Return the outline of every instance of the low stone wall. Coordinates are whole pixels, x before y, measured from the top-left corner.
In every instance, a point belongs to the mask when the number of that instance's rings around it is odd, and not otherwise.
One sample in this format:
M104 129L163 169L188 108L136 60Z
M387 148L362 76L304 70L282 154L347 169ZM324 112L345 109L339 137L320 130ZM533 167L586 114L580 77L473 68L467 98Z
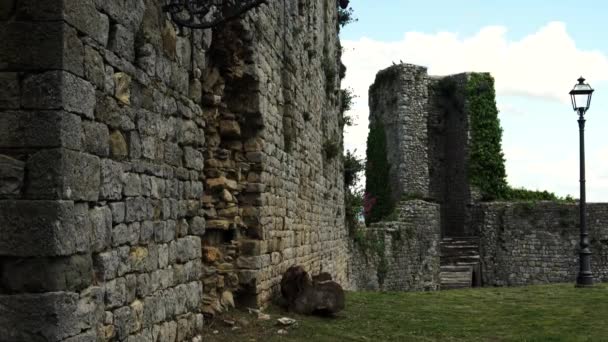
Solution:
M504 286L564 282L574 282L578 271L579 214L577 204L566 204L550 202L528 203L514 203L499 202L478 204L473 211L473 226L479 233L483 286ZM597 281L608 281L608 204L588 204L587 220L590 236L592 255L592 271Z
M418 291L429 290L438 290L440 281L439 276L440 209L438 204L417 200L400 202L395 210L396 216L394 221L376 223L367 228L362 228L355 241L351 243L350 286L352 290Z

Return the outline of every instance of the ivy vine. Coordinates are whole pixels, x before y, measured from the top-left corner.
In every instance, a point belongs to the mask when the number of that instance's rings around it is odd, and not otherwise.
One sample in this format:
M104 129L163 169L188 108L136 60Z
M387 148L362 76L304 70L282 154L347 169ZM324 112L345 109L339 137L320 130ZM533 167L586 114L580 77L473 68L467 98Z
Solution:
M364 201L364 211L366 224L380 221L384 217L390 214L393 210L394 204L391 195L389 180L389 170L390 166L387 160L386 151L386 137L384 128L381 123L376 123L371 124L367 141L367 160L365 172L366 176L366 187Z
M502 136L502 129L500 125L495 99L494 80L489 73L471 73L466 88L466 97L470 118L470 129L471 135L469 169L469 178L470 184L478 188L481 192L484 199L489 200L504 198L509 190L506 179L505 161L501 146Z

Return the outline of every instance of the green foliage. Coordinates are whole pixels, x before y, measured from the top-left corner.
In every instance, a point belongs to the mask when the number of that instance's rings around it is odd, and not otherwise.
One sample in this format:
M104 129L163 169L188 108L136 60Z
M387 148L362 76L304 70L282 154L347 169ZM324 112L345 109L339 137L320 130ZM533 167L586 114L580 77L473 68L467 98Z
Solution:
M324 72L326 81L325 86L326 92L328 96L333 93L335 89L336 78L335 61L328 57L324 57L322 64L322 68Z
M338 156L340 149L340 145L337 140L333 139L328 139L330 140L326 140L323 144L323 151L324 155L327 160L330 160Z
M352 126L354 123L354 119L351 115L346 115L346 112L352 108L353 102L356 97L353 92L352 88L340 89L340 109L339 107L341 118L341 124L344 126Z
M363 160L356 157L355 153L347 150L345 155L343 156L344 168L345 203L345 222L348 229L351 234L354 233L359 225L359 215L361 214L363 205L363 194L361 189L357 189L356 186L360 179L360 174L364 169L365 165Z
M495 99L494 80L491 75L484 73L472 73L466 88L466 97L470 114L470 126L471 136L469 170L469 177L470 183L481 191L483 199L489 200L505 198L508 188L506 179L505 162L501 146L502 134Z
M344 179L345 187L350 188L356 185L360 179L360 173L365 169L365 165L364 160L358 158L355 154L356 150L352 152L348 149L343 157L344 165Z
M338 8L338 23L340 27L343 27L351 23L359 21L358 20L354 15L354 10L350 7L347 9Z
M391 194L389 180L389 170L390 166L387 160L386 153L386 138L384 128L380 123L370 124L370 128L367 143L367 149L366 153L367 157L366 170L366 191L367 197L374 200L373 205L366 209L366 216L365 218L366 224L379 221L393 211L394 204L391 198Z
M357 238L357 234L359 225L359 216L362 211L363 199L363 195L361 190L353 189L346 189L345 194L345 223L351 236L355 235L354 236L356 242Z

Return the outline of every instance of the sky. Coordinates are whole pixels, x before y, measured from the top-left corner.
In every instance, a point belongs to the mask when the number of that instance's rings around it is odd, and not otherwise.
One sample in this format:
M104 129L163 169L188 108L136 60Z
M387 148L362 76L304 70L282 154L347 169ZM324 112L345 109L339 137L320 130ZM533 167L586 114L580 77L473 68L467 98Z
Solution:
M506 161L507 180L511 186L535 190L549 190L561 196L579 197L579 143L577 115L572 109L568 93L581 75L595 90L588 112L585 135L587 198L588 202L608 202L608 16L608 1L596 0L581 2L558 0L493 0L438 0L416 1L394 0L350 0L357 21L344 27L340 33L344 52L342 59L348 70L342 88L352 88L357 98L349 114L355 117L356 125L345 129L345 149L355 150L360 157L365 157L365 144L368 128L368 90L378 71L400 61L426 66L430 75L444 75L469 71L490 72L495 78L499 116L503 130L502 146Z

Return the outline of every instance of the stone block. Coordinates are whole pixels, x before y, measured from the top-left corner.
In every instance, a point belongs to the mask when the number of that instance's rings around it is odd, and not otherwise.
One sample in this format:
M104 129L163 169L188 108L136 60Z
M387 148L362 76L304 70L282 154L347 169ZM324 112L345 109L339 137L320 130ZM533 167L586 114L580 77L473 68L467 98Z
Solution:
M222 136L231 137L240 137L241 133L240 125L237 121L229 120L222 120L220 123L220 133Z
M0 22L0 40L2 43L2 49L0 49L0 70L22 71L52 69L59 69L63 68L63 37L65 24L61 22L24 22L16 21L14 22Z
M118 200L122 198L123 184L123 177L124 173L122 164L109 159L101 159L100 184L100 199L105 200ZM122 203L122 219L124 219L124 203ZM113 217L115 216L113 209Z
M0 284L5 288L13 292L40 292L73 291L78 292L91 285L93 281L92 259L90 254L79 254L66 257L40 258L25 258L27 259L16 258L6 259L1 262Z
M94 255L93 260L96 272L97 272L97 278L105 282L106 281L113 279L117 276L117 272L119 265L121 261L118 254L117 250L113 250L105 252Z
M49 71L38 74L27 75L24 79L22 85L22 90L21 107L28 109L64 109L67 111L80 114L92 120L96 101L94 87L88 82L83 79L66 72L60 71Z
M0 92L0 109L14 109L19 108L20 104L20 84L19 77L18 73L12 72L0 72L0 89L2 89L2 92Z
M188 236L177 240L177 251L176 260L178 263L182 263L199 258L201 258L202 254L201 249L201 241L199 237L192 236Z
M71 201L30 201L2 200L0 204L0 255L21 257L42 256L52 256L67 255L88 251L89 234L87 230L75 225L74 206Z
M103 59L99 53L93 48L87 45L84 49L84 70L85 78L89 81L93 83L99 90L103 90L105 81L105 68Z
M144 0L118 1L96 0L94 2L97 8L108 14L112 20L121 24L128 30L132 32L137 32L143 19L144 13L147 9ZM147 6L153 8L156 6Z
M191 147L187 146L184 149L184 165L188 168L190 168L201 172L204 168L204 159L203 154L199 151Z
M58 342L80 333L83 325L92 322L82 322L83 316L78 312L79 298L78 293L68 292L53 292L41 294L30 294L0 295L0 335L3 341L49 341Z
M62 69L69 71L80 77L84 76L84 46L78 35L77 31L68 25L64 25L63 47L62 51L63 57L63 65Z
M50 150L43 150L34 154L28 159L27 164L29 182L26 187L26 197L34 199L67 199L89 201L97 201L99 196L100 180L100 161L98 157L65 149L52 149Z
M81 143L80 138L82 134L81 119L79 116L62 111L53 111L19 112L5 112L0 115L0 147L17 148L43 148L64 147L76 150L80 149Z
M91 249L95 252L99 252L105 250L111 245L112 237L112 213L108 207L104 206L105 207L96 207L90 210L89 211L89 218L91 226Z
M131 105L131 77L127 74L123 72L118 72L113 75L114 85L114 95L117 100L123 104L127 105Z
M127 291L126 286L126 282L125 278L119 278L109 281L104 284L104 294L105 292L104 300L106 309L110 309L120 307L126 304Z
M83 143L84 151L94 154L101 157L105 157L109 155L109 131L106 125L97 122L91 121L83 121Z
M114 311L114 325L116 329L116 337L121 341L125 340L129 335L134 330L135 324L134 318L130 306L124 306Z
M128 30L126 27L120 24L116 24L111 27L109 38L108 48L115 53L131 62L134 61L135 55L135 37L133 32Z
M127 107L119 106L114 98L110 96L108 96L101 92L97 92L97 105L95 111L95 116L96 120L107 124L110 128L123 130L124 131L128 131L134 129L135 127L131 113ZM114 81L110 75L109 79L112 85L110 94L114 94Z
M206 229L206 222L204 218L199 216L195 216L190 220L189 225L189 230L190 234L202 237L205 233Z
M109 20L106 15L97 11L92 0L50 0L41 2L37 0L19 0L17 10L17 19L27 21L59 21L64 20L80 31L90 36L103 46L107 45L109 29Z
M25 163L23 162L5 155L0 155L0 197L16 197L20 195L23 184Z
M113 158L118 159L125 159L128 155L128 146L126 141L123 135L120 131L116 130L111 133L109 137L110 139L110 153Z
M124 222L125 217L125 213L126 207L124 202L115 202L109 204L110 208L112 212L112 220L114 224L120 223Z

